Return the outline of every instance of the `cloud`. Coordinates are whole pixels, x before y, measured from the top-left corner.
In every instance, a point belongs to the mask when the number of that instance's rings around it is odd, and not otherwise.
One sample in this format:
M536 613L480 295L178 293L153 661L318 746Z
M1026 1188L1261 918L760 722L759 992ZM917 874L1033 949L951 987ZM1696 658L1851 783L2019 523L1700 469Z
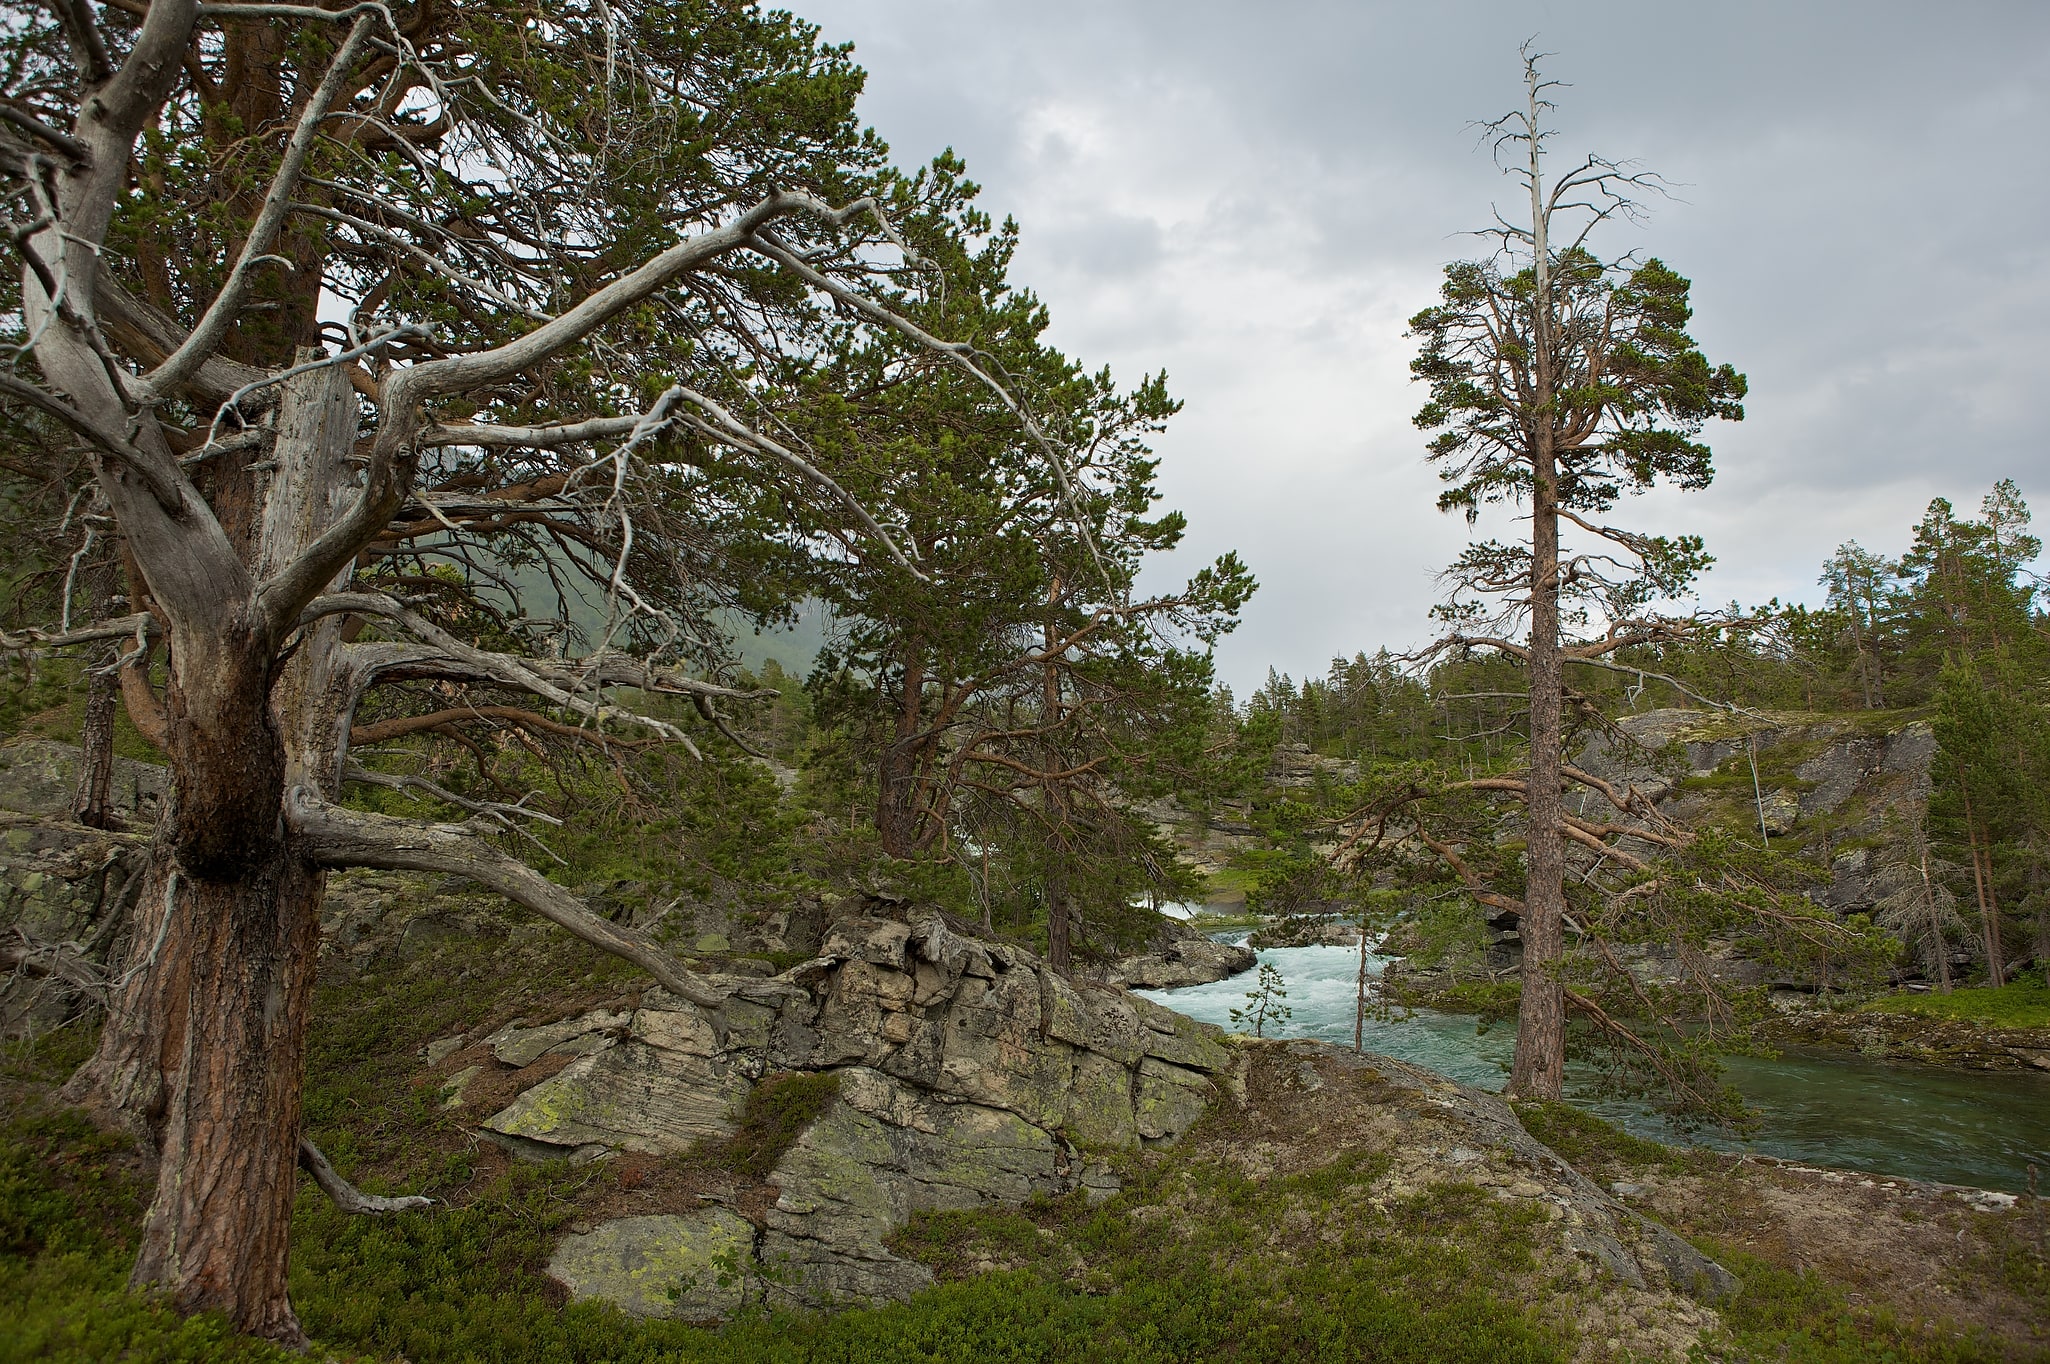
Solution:
M1654 252L1695 281L1695 333L1713 360L1735 362L1753 384L1747 422L1711 430L1720 478L1701 495L1653 494L1631 510L1651 528L1700 530L1722 561L1703 588L1708 600L1814 599L1820 562L1844 538L1896 553L1931 495L1970 506L2003 475L2050 499L2050 462L2033 408L2050 352L2050 266L2040 225L2050 217L2050 158L2037 131L2050 111L2050 8L2035 4L1796 6L1760 1L1680 8L1598 3L1397 5L1318 0L1263 7L1204 0L1001 4L991 0L815 0L806 11L870 69L864 112L907 162L954 147L985 188L984 207L1024 228L1015 275L1049 303L1055 343L1092 367L1109 362L1127 381L1164 367L1187 407L1159 444L1167 500L1190 514L1191 536L1162 579L1236 547L1264 583L1242 628L1219 651L1223 673L1242 691L1274 664L1301 677L1339 654L1422 639L1436 571L1459 550L1465 527L1433 511L1438 486L1412 425L1405 318L1431 300L1444 262L1482 249L1469 230L1513 194L1468 126L1518 98L1516 46L1535 32L1560 79L1558 151L1639 158L1678 186L1644 229L1620 229L1608 245Z

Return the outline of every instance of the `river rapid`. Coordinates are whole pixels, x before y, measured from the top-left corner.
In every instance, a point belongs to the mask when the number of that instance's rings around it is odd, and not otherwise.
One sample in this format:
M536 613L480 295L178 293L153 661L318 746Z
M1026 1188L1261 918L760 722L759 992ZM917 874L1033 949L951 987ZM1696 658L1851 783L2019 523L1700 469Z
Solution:
M1787 1051L1775 1060L1729 1057L1729 1078L1762 1117L1761 1128L1747 1141L1709 1130L1683 1134L1642 1103L1597 1096L1590 1073L1569 1068L1568 1093L1575 1102L1642 1136L1894 1176L2017 1192L2027 1188L2027 1165L2034 1161L2050 1181L2050 1077L2031 1073L1977 1073L1871 1060L1845 1051ZM1498 1024L1483 1033L1471 1018L1418 1010L1406 1018L1365 1020L1364 1049L1423 1066L1473 1086L1499 1092L1506 1078L1514 1042L1513 1024ZM1353 1045L1358 948L1320 946L1261 950L1258 958L1283 974L1291 1016L1265 1035L1315 1039L1347 1047ZM1230 979L1182 989L1139 993L1196 1019L1239 1031L1228 1011L1243 1007L1257 976L1250 971ZM1378 975L1386 963L1369 951L1368 974Z

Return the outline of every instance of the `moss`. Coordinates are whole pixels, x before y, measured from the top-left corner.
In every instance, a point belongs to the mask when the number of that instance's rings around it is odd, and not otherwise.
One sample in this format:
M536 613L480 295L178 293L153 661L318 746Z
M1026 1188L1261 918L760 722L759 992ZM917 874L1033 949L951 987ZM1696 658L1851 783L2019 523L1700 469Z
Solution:
M1953 1323L1926 1323L1902 1319L1886 1306L1852 1304L1845 1291L1812 1270L1790 1271L1731 1244L1705 1240L1699 1247L1741 1278L1744 1291L1722 1307L1723 1328L1712 1343L1736 1358L1796 1361L1800 1364L1864 1364L1880 1360L1895 1364L1978 1364L2015 1358L2011 1345L1977 1329L1959 1330Z
M1714 1162L1712 1154L1640 1138L1573 1104L1561 1102L1521 1101L1514 1106L1525 1129L1581 1172L1597 1178L1651 1170L1672 1174L1697 1172Z

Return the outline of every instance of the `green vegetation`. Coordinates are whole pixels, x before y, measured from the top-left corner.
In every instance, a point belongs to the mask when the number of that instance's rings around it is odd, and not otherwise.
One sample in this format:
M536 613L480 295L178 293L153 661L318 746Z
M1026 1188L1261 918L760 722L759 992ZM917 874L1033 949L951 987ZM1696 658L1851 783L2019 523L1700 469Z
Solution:
M1859 1007L1865 1011L1908 1014L1931 1018L1975 1022L1995 1027L2050 1029L2050 985L2040 978L2031 976L2000 987L1963 988L1947 994L1896 994L1869 1001Z
M764 1178L808 1125L825 1111L839 1093L839 1076L832 1072L790 1073L769 1077L751 1089L742 1107L738 1129L731 1136L704 1151L700 1157L708 1163L756 1179Z

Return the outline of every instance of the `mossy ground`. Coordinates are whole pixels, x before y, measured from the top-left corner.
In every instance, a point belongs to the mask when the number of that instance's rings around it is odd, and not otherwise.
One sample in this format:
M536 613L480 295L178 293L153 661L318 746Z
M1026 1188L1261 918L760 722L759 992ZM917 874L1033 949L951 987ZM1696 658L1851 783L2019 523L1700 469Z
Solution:
M1819 1171L1646 1141L1567 1104L1518 1104L1524 1126L1592 1179L1619 1188L1627 1203L1666 1222L1743 1279L1743 1293L1721 1306L1723 1330L1704 1344L1709 1357L1823 1364L1893 1361L1909 1364L1964 1364L1968 1361L2050 1360L2050 1255L2042 1244L2044 1209L2023 1199L2011 1212L1978 1211L1950 1195L1896 1181Z
M744 1139L675 1159L629 1156L579 1167L520 1164L473 1135L477 1109L442 1107L443 1074L474 1047L427 1068L417 1054L427 1041L630 999L639 982L597 954L548 934L515 930L503 937L453 938L321 988L309 1059L307 1126L345 1175L374 1192L423 1192L442 1201L424 1213L347 1218L308 1187L296 1207L292 1293L304 1324L328 1356L349 1361L814 1361L1529 1360L1623 1357L1547 1306L1600 1294L1599 1286L1562 1278L1545 1255L1535 1212L1455 1182L1367 1196L1381 1170L1372 1154L1341 1154L1305 1133L1295 1156L1263 1175L1227 1159L1249 1136L1221 1114L1178 1151L1123 1155L1125 1191L1100 1208L1073 1198L1008 1212L930 1215L905 1228L899 1245L935 1265L941 1282L908 1304L823 1317L755 1316L718 1330L628 1319L609 1307L569 1303L541 1268L559 1237L575 1225L689 1195L705 1179L747 1180L829 1095L813 1080L772 1085L741 1125ZM278 1360L287 1357L205 1318L185 1322L124 1285L147 1182L127 1148L57 1107L51 1092L91 1041L74 1028L7 1055L0 1096L0 1358L94 1361ZM1832 1264L1803 1266L1745 1229L1761 1195L1740 1180L1672 1219L1752 1284L1705 1345L1722 1358L1965 1360L2017 1357L2018 1342L1973 1319L1908 1323L1853 1300L1867 1290ZM1624 1137L1597 1123L1533 1116L1532 1127L1603 1178L1706 1179L1700 1157ZM2025 1235L1970 1239L1954 1273L1998 1283L2003 1304L2028 1291L2050 1313ZM2014 1217L1971 1225L2021 1228Z

